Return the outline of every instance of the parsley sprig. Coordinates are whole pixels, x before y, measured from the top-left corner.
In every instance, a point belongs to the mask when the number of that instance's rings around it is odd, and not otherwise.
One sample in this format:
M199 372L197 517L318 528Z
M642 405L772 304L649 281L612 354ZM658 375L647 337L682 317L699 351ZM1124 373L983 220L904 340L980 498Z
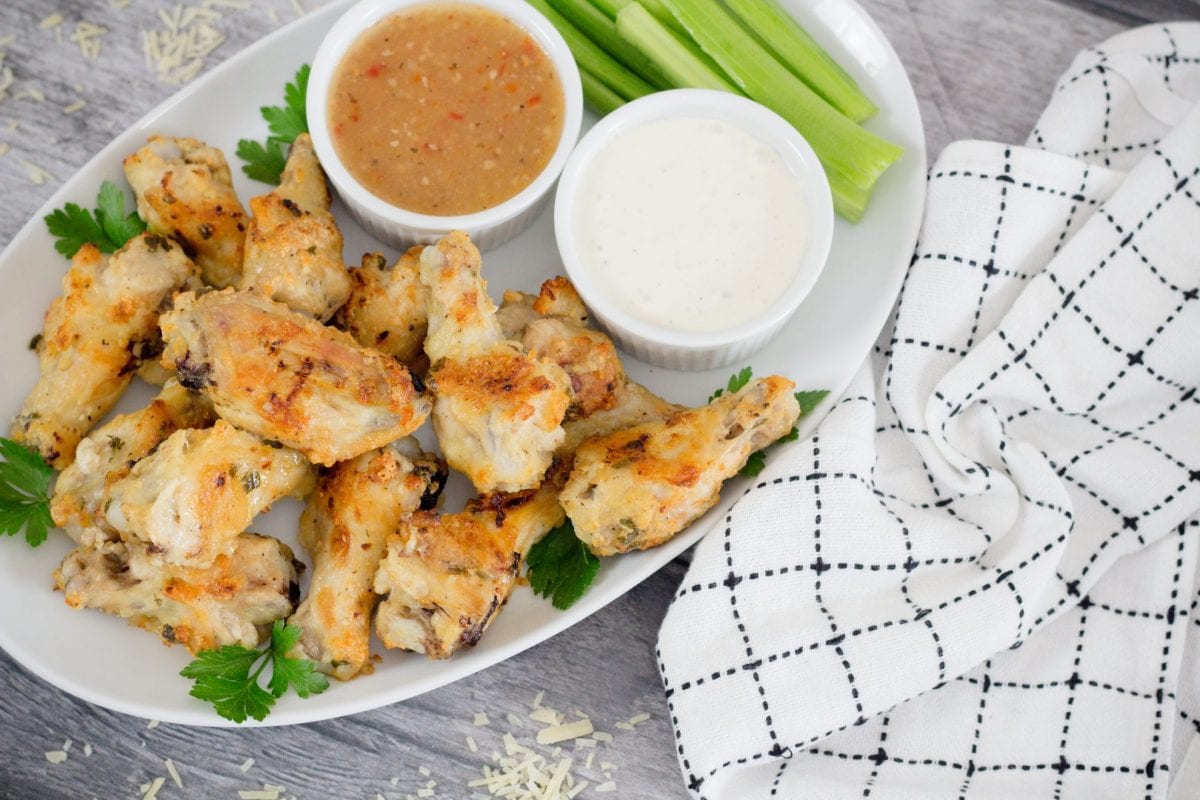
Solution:
M211 703L220 716L240 724L250 717L258 721L265 719L276 700L284 695L290 687L303 699L328 689L328 679L316 669L314 662L307 659L290 657L286 654L297 644L303 632L300 627L278 620L273 623L270 641L264 649L252 649L237 645L227 645L217 649L202 651L180 674L195 681L190 693L194 697ZM259 683L259 679L269 663L271 674L266 690Z
M104 181L97 197L97 206L94 212L73 203L67 203L63 208L54 210L44 218L50 233L56 237L55 248L66 257L71 258L86 243L92 243L104 253L113 253L132 238L145 230L146 226L136 212L125 213L125 195L122 189L111 181Z
M795 441L800 434L794 425L789 432L764 449L752 452L747 461L738 474L748 477L757 477L765 467L767 452L776 445L786 442ZM732 393L739 391L748 384L753 374L751 367L747 366L729 378L726 387L717 389L709 398L710 403L727 392ZM828 396L830 390L809 390L793 393L800 407L802 416L810 414L815 407Z
M5 459L0 464L0 534L14 536L23 529L26 542L31 546L36 547L46 540L48 530L53 524L49 508L49 486L54 473L37 451L6 438L0 438L0 455Z
M308 131L306 112L306 94L310 68L309 64L303 64L297 72L293 81L285 85L284 106L265 106L260 108L260 112L268 125L271 135L263 142L246 139L239 140L236 152L239 157L247 162L242 168L245 174L255 180L270 184L278 184L286 162L286 145L294 141L297 136Z
M572 523L568 520L555 528L531 548L526 559L530 584L535 594L550 598L554 607L563 610L575 603L586 591L593 581L599 569L600 561L576 535Z

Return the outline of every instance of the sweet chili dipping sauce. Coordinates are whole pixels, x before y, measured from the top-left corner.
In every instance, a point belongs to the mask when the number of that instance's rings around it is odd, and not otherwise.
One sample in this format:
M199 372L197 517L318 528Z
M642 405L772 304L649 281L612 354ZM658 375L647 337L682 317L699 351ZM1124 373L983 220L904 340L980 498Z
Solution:
M350 173L369 191L392 204L417 213L445 216L475 213L504 202L528 186L552 158L563 129L564 91L551 59L523 29L494 11L467 4L435 4L414 7L378 21L352 44L334 74L328 107L329 123L336 152Z

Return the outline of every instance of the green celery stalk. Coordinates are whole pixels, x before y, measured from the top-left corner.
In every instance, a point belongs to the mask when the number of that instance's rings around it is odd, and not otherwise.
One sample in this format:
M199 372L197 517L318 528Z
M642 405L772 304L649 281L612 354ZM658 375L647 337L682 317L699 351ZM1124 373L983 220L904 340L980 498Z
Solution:
M672 88L671 84L649 58L619 35L615 22L588 0L548 0L549 4L589 39L627 68L657 89Z
M544 0L526 0L529 4L542 14L562 35L580 68L586 70L626 101L652 93L654 88L615 60L589 39L556 11Z
M836 173L853 185L869 191L881 174L903 153L903 149L861 127L840 113L776 60L714 0L663 0L666 5L701 47L750 98L776 111L805 137L829 173Z
M861 90L854 80L804 29L776 0L725 0L726 5L765 45L781 62L835 108L856 122L861 122L873 116L878 109Z
M634 0L593 0L594 5L604 12L609 18L614 19L621 9Z
M686 37L686 31L663 4L660 0L638 0L644 7L662 23L677 33ZM615 19L620 11L635 0L591 0L592 4L599 8L611 19Z
M607 114L624 104L625 100L596 77L586 70L581 69L580 74L584 99L588 106L594 111L602 116Z
M856 186L837 173L827 170L827 176L829 180L834 210L839 215L853 223L860 221L867 207L872 191Z
M616 20L616 29L623 38L647 56L674 85L680 87L705 88L738 93L737 89L689 49L639 2L631 2L618 12Z

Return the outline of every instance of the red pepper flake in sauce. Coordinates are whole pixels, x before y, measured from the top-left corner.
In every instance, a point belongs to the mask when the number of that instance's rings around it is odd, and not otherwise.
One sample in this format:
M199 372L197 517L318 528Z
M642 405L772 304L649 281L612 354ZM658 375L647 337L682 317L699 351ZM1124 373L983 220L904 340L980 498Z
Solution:
M524 30L497 13L468 4L425 5L391 15L363 33L350 47L334 75L327 114L336 135L334 146L345 166L365 187L386 201L417 212L436 215L468 214L495 206L527 187L550 160L561 136L565 104L561 83L550 58ZM503 146L506 142L518 142L518 147ZM470 114L471 124L461 124Z

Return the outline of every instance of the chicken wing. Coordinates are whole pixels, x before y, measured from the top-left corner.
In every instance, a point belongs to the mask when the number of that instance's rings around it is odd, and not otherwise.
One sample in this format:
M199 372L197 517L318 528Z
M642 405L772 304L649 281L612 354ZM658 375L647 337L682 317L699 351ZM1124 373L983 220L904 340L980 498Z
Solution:
M737 393L723 395L704 407L678 412L664 422L651 422L585 441L576 449L573 470L559 498L578 535L596 555L609 555L656 546L666 541L718 502L721 484L744 466L751 452L761 449L789 432L801 412L792 392L794 384L779 376L754 380Z
M296 311L323 321L328 320L347 299L351 289L350 277L342 258L343 237L329 209L331 201L324 172L317 160L309 134L300 134L292 145L279 187L274 192L250 199L251 219L246 237L241 289L259 293L283 303Z
M410 249L390 265L380 253L369 253L363 256L360 268L350 271L351 295L335 316L335 322L352 336L359 344L396 357L415 372L423 374L429 365L422 349L427 327L425 290L419 279L420 255L423 248L419 246Z
M292 612L299 594L298 571L303 569L287 546L275 539L247 532L237 537L230 553L220 555L209 568L195 568L160 565L144 542L106 543L97 548L80 547L68 554L54 575L55 587L64 593L67 604L74 608L93 608L124 618L131 624L157 634L167 644L180 643L193 653L228 645L256 647L269 635L269 625Z
M289 622L301 626L304 632L294 654L316 661L318 669L344 681L370 669L369 648L371 620L378 598L373 589L375 575L384 554L387 535L395 530L400 518L408 512L433 508L447 476L445 465L432 455L422 452L415 439L409 437L335 466L322 475L300 521L300 541L311 558L312 574L307 596Z
M233 188L230 170L222 152L195 139L155 136L148 139L148 144L124 160L125 174L137 198L138 212L151 232L175 239L198 265L205 283L220 288L237 284L241 274L246 225L245 212Z
M479 492L517 491L537 485L549 466L554 450L565 437L561 424L570 401L569 378L558 365L524 352L518 343L504 339L493 305L480 274L480 255L465 233L458 232L421 251L421 281L429 290L429 331L424 347L431 361L429 383L434 395L433 426L448 464L466 474Z
M210 566L219 555L229 553L255 516L285 495L302 496L312 490L312 468L300 454L284 447L272 447L251 434L239 430L220 419L210 428L177 430L150 455L136 463L128 475L107 488L104 511L108 523L126 539L137 538L149 544L149 554L171 565L202 568Z
M157 346L159 312L176 291L195 279L197 269L177 245L158 235L144 234L134 238L111 256L102 255L96 247L87 243L77 253L62 283L63 294L54 300L46 314L39 354L41 376L12 425L11 438L37 449L50 466L61 470L72 463L78 442L119 400L143 357Z
M81 441L77 449L75 462L64 470L56 481L50 508L55 525L64 529L77 544L94 547L105 541L118 540L118 533L108 522L103 508L106 489L129 474L133 466L177 430L209 427L215 419L211 403L201 395L188 391L172 379L149 405L138 411L116 417Z
M376 631L385 646L423 653L431 659L446 659L462 646L474 646L509 598L527 549L565 518L557 499L562 482L552 469L539 488L515 493L498 493L472 499L464 511L453 515L421 510L403 517L395 531L387 536L387 553L375 577L374 592L387 596L380 604L376 618Z
M162 316L161 324L166 345L162 362L177 369L181 384L208 394L219 415L242 429L297 449L316 464L328 466L398 439L419 427L429 414L431 402L405 368L394 359L357 345L350 336L258 295L227 290L197 296L189 292L176 297L175 310Z

